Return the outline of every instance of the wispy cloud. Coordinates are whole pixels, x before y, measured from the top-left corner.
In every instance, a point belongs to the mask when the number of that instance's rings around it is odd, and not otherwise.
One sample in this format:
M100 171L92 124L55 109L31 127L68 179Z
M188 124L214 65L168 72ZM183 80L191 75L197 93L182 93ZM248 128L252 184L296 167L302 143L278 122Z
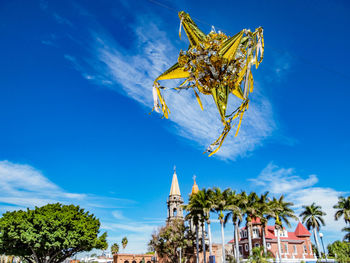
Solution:
M57 23L70 26L70 27L74 27L73 26L72 22L65 17L62 16L56 13L53 13L53 17L56 21Z
M145 252L147 244L152 232L160 222L139 222L131 219L122 212L123 207L129 208L136 204L133 200L101 196L85 193L86 194L68 192L48 179L41 171L27 164L20 164L7 161L0 161L0 214L7 211L22 210L36 206L42 206L51 203L60 202L66 204L76 204L93 213L100 218L103 231L108 231L109 237L109 241L116 240L119 235L127 236L132 245L125 251L136 252Z
M339 196L346 193L327 187L320 187L314 186L319 182L317 175L313 174L306 176L302 176L297 173L294 168L286 168L280 167L272 163L270 163L265 167L257 178L251 180L256 186L265 191L268 190L272 194L285 194L287 200L293 202L297 214L300 214L303 209L302 206L306 205L310 205L314 202L322 207L322 210L328 214L324 217L326 225L323 229L327 232L327 238L338 239L342 236L341 231L345 224L343 221L335 221L334 218L335 210L333 207L337 202Z
M103 85L134 99L149 109L153 107L152 94L153 81L157 76L176 62L178 53L177 49L169 39L166 33L154 22L140 18L134 30L135 38L133 43L134 49L127 50L117 43L112 36L100 29L96 31L91 31L94 41L88 48L88 58L74 57L69 54L64 55L85 78L99 85ZM171 124L169 130L196 143L201 152L218 137L222 131L223 127L220 121L218 112L212 98L208 96L201 97L205 111L201 111L193 93L189 91L176 92L167 90L164 95L171 111L170 118ZM245 114L238 137L234 138L235 131L233 130L216 156L225 159L233 160L240 156L244 156L263 144L264 140L270 136L276 128L271 105L269 101L261 92L262 86L257 83L256 90L253 94L249 110ZM231 97L230 105L238 106L238 101ZM172 83L164 83L169 87ZM233 106L228 110L234 110Z

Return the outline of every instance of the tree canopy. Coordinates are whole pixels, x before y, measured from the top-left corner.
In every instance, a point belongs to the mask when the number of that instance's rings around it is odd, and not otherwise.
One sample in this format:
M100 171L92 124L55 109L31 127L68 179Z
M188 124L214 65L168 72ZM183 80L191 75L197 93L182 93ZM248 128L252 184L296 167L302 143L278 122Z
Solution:
M175 220L167 225L161 228L153 234L151 239L148 245L150 251L156 251L161 258L165 258L169 262L179 262L179 253L178 248L182 248L182 256L189 260L194 258L195 254L195 244L196 240L195 235L189 228L185 226L183 221L179 220ZM201 240L199 240L199 247L202 248ZM198 251L201 252L201 250Z
M100 221L93 215L78 206L56 203L30 209L10 212L6 212L0 219L0 254L20 256L30 262L43 263L57 263L61 262L77 253L94 249L105 249L109 246L106 241L107 233L98 236L100 229Z

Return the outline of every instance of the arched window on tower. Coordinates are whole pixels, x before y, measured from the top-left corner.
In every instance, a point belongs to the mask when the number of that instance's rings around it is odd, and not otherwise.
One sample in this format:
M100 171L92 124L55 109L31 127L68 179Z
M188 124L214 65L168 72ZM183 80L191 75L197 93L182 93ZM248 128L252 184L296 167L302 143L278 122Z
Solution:
M176 217L177 215L177 209L175 207L173 210L173 216Z

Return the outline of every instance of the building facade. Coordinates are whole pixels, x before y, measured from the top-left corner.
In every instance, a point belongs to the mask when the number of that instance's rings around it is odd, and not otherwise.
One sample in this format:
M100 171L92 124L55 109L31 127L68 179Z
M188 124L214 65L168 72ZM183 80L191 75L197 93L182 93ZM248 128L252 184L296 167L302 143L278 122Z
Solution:
M315 256L313 252L310 237L311 235L309 231L299 222L294 232L289 232L284 228L280 232L281 253L282 259L297 259L307 261L315 261ZM271 253L273 258L278 258L278 252L277 231L275 226L265 226L265 234L267 250ZM239 252L240 256L244 258L249 258L248 232L246 227L242 227L239 232ZM261 224L259 219L252 222L252 243L253 247L263 246L262 234L263 228ZM235 241L234 239L229 242L233 247L233 252L235 249Z
M152 254L128 254L124 253L122 254L115 254L113 257L113 259L114 263L152 263L154 259Z

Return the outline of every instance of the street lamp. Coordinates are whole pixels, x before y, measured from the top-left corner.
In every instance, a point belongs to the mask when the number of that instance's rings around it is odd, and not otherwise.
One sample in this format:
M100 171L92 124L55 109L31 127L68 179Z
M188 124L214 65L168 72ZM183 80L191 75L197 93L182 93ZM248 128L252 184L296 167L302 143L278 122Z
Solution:
M319 235L322 243L323 251L325 255L326 262L329 262L327 260L327 256L325 252L325 249L323 239L323 233L320 232Z

